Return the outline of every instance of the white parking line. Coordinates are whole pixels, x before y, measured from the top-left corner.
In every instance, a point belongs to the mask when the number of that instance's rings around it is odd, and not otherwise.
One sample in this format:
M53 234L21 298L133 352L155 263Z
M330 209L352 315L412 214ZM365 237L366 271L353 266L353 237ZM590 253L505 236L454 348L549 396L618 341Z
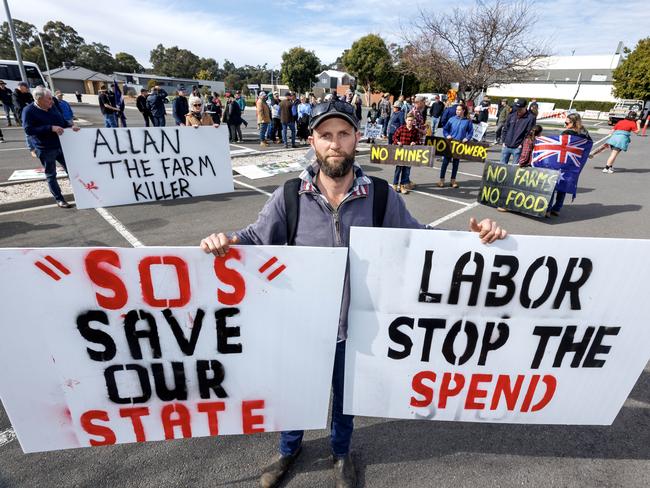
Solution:
M135 248L144 247L144 244L135 237L121 222L108 211L105 209L100 207L95 209L107 222Z
M462 208L436 220L427 225L430 227L436 227L441 224L457 216L462 214L475 207L479 205L477 201L473 203L468 205Z
M5 149L0 149L0 152L12 151L23 150L27 150L27 148L7 148Z
M468 206L472 204L465 202L458 200L450 198L437 195L430 193L417 190L412 190L412 193L414 193L426 196L443 200L453 203L465 206Z
M9 443L16 439L16 435L13 429L11 428L10 428L3 431L0 431L0 447Z
M10 211L0 212L0 216L15 214L27 212L37 210L55 207L58 205L56 204L50 204L46 205L43 205L39 206L31 207L15 210ZM74 203L74 201L70 202L68 203Z
M475 174L458 171L458 174L479 178L483 179L482 178L482 175L477 175ZM440 168L433 166L432 168L433 170L438 169Z
M245 187L270 197L272 194L263 190L260 189L252 185L236 180L235 179L234 183Z

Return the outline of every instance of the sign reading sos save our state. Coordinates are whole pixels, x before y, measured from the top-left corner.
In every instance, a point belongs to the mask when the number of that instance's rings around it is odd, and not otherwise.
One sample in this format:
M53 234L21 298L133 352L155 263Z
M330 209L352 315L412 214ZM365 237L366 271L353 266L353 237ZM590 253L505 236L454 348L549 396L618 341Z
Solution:
M142 127L114 129L82 129L78 132L66 131L60 138L65 157L77 207L82 209L170 200L230 192L234 190L226 127Z
M488 245L481 244L476 234L444 231L352 228L350 248L351 299L347 345L344 412L348 414L394 418L544 424L611 424L650 358L650 301L646 298L650 283L649 240L516 236Z
M232 248L224 258L206 254L197 248L3 249L0 253L0 295L4 300L0 312L0 395L24 452L227 434L246 434L269 431L325 428L347 249L328 248L244 246ZM319 313L313 313L313 275L319 276ZM310 273L303 272L308 261Z

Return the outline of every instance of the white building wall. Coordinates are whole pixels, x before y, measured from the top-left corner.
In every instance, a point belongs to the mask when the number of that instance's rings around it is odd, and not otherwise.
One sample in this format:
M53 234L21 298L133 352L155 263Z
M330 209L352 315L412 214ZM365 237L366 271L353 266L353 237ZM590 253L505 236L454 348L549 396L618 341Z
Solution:
M546 98L571 100L575 94L577 87L575 83L567 84L539 83L512 83L508 84L494 85L488 88L487 93L490 97L510 97L537 98L541 99ZM580 101L590 101L615 102L616 100L612 93L613 86L610 84L598 84L590 83L581 85L575 100Z

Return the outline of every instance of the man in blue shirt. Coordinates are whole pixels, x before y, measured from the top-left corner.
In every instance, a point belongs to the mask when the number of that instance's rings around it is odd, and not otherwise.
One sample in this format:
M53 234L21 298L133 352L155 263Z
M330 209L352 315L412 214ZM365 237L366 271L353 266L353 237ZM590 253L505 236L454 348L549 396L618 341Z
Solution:
M65 128L70 128L74 131L79 131L78 127L66 121L60 111L52 107L54 103L51 91L43 86L39 86L33 92L34 102L28 105L22 112L22 123L25 133L29 136L38 157L45 170L45 174L50 191L60 208L71 208L70 204L65 201L56 178L56 161L67 171L66 165L59 138L63 133Z
M71 125L73 125L74 114L72 109L68 102L63 99L63 95L60 90L56 90L55 95L58 101L58 107L65 120Z

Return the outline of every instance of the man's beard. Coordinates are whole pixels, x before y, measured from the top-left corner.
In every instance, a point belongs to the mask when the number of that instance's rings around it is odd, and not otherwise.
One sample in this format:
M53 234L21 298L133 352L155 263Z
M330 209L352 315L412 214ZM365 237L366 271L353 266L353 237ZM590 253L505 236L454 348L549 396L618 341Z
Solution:
M347 154L343 152L339 152L340 156L344 157L343 161L334 163L329 161L329 157L319 153L316 150L316 157L320 166L320 170L327 176L331 178L339 178L348 174L354 163L355 157L355 153Z

